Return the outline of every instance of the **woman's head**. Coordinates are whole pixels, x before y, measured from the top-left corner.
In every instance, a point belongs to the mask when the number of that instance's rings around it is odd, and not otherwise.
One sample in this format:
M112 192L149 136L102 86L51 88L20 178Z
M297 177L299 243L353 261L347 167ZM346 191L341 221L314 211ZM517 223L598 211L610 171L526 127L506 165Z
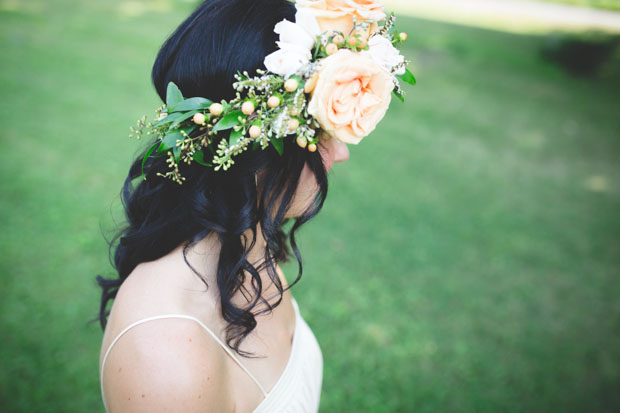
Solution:
M313 153L298 147L294 139L286 139L282 156L271 146L264 150L247 151L238 156L230 169L217 171L199 164L183 165L181 172L186 179L182 185L156 175L167 171L166 158L149 157L143 167L141 155L134 161L123 188L122 197L127 217L127 225L110 244L114 250L114 263L120 278L113 280L97 279L103 290L99 319L103 327L107 319L106 306L124 280L138 264L160 258L182 244L187 248L210 234L216 233L221 244L217 275L217 286L220 294L222 315L228 323L227 340L237 351L240 343L257 323L251 310L261 298L261 283L252 283L252 303L246 308L237 308L231 300L247 275L259 279L258 269L247 260L247 251L254 246L256 232L250 242L242 239L242 234L259 227L266 242L265 261L262 265L279 291L284 291L275 269L275 263L287 260L292 250L298 262L299 272L291 287L300 279L302 272L301 258L295 239L296 230L320 211L327 195L327 172L333 163L348 159L347 146L333 139L321 140L318 150ZM163 101L167 85L171 81L177 84L185 97L204 97L216 101L231 98L235 93L232 87L235 73L245 71L251 74L263 66L264 58L275 50L277 37L273 30L276 23L284 19L294 20L295 8L288 0L206 0L177 29L163 45L153 66L152 81ZM288 233L283 229L291 217L295 220ZM143 169L147 180L134 181L142 175ZM228 138L222 131L219 138Z
M245 71L253 74L257 69L264 68L264 58L276 49L277 36L273 28L282 19L295 20L295 6L288 0L206 0L177 29L161 48L152 70L152 81L163 102L165 98L168 83L172 81L179 86L185 97L206 97L213 101L228 100L234 96L234 74ZM242 174L248 180L254 172L261 182L267 180L275 172L285 173L290 177L288 184L299 182L297 194L288 206L283 217L290 218L302 215L305 208L300 208L300 192L308 194L308 188L316 186L314 193L321 191L321 182L314 182L318 175L330 169L331 165L324 163L323 168L319 168L320 158L333 163L335 149L340 147L339 154L346 145L338 146L331 139L322 141L318 153L310 153L288 142L284 158L270 148L266 152L249 151L237 162L235 174ZM204 175L204 168L196 164L194 175ZM213 173L211 179L222 177L226 172ZM298 173L300 169L299 179L293 179ZM221 136L226 139L226 131Z
M275 25L283 19L294 20L295 10L293 3L285 0L206 0L183 22L163 45L153 66L152 80L159 95L164 101L168 82L173 81L179 86L185 97L205 97L215 101L232 98L235 94L232 85L235 81L234 76L238 71L246 70L251 73L260 68L264 68L263 62L266 56L276 49L277 36L274 30Z

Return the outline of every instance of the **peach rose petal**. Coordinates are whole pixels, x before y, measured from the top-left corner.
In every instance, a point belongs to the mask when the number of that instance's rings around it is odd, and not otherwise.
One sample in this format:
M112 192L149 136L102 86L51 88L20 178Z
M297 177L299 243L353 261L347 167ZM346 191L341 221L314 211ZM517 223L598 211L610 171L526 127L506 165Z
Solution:
M345 6L341 6L343 9L348 7L348 10L353 11L359 16L363 19L377 21L381 21L385 19L386 15L383 6L380 1L374 0L344 0Z
M373 23L369 31L356 33L362 37L362 42L366 42L371 34L376 30L376 22L386 18L383 6L380 1L376 0L297 0L296 5L297 9L302 9L312 14L316 19L322 32L329 32L338 31L348 36L352 31L354 27L354 19L358 22L371 20Z
M391 100L391 95L394 85L391 75L371 58L342 48L335 54L324 59L319 74L319 78L308 107L308 113L315 117L323 131L345 143L356 144L373 131L380 120L384 117Z
M347 36L350 34L353 29L354 25L353 21L352 16L345 12L341 12L330 16L315 16L319 25L321 32L340 32Z

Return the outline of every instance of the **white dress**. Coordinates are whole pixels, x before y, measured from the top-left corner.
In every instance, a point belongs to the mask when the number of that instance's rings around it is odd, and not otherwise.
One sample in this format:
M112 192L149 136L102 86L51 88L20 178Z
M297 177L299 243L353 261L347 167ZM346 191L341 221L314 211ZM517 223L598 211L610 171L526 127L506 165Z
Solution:
M297 302L293 296L292 301L296 316L296 320L290 357L282 374L271 391L267 393L264 388L258 381L225 344L203 323L195 317L184 314L167 314L150 317L139 320L131 324L118 334L107 349L102 362L100 379L101 385L102 399L107 412L103 383L103 378L105 363L112 348L121 336L133 327L142 323L163 318L184 318L194 320L209 333L236 363L252 378L265 397L253 412L258 413L276 413L285 412L296 413L317 412L319 407L323 368L323 361L321 349L312 331L301 315Z

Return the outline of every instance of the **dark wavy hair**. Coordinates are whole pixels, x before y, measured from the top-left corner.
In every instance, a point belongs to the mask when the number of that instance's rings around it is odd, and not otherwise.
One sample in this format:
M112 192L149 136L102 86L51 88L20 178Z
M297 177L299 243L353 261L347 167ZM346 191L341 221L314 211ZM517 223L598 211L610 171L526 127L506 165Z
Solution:
M109 242L111 259L119 277L107 280L97 275L96 280L103 290L97 319L104 330L108 316L107 305L116 295L121 285L138 264L158 259L182 244L185 261L209 289L207 282L188 262L186 252L190 247L210 234L217 234L221 246L217 271L217 285L221 299L221 311L226 323L226 341L238 354L248 357L254 354L239 350L240 344L257 325L255 316L272 310L281 303L284 290L276 271L276 263L288 261L292 251L298 263L298 276L286 289L293 287L300 279L303 271L302 260L295 238L296 231L320 211L325 201L328 185L326 168L318 151L312 153L297 146L293 138L285 139L284 153L281 157L274 148L244 152L227 171L217 171L195 163L181 165L181 174L187 178L182 185L156 175L169 170L164 157L149 157L144 167L146 180L140 179L144 152L133 161L121 192L127 223ZM275 24L285 18L294 22L295 6L287 0L206 0L179 26L163 45L153 66L152 80L159 95L164 101L168 82L173 81L178 85L185 97L206 97L214 101L234 98L233 75L239 71L247 71L252 74L262 67L265 56L276 50ZM319 187L314 200L302 214L294 218L284 218L294 198L302 171L306 164L312 172ZM258 273L265 269L280 293L279 299L272 307L262 296L263 287ZM246 256L256 242L258 223L267 244L264 259L256 268ZM241 289L244 296L247 292L244 283L248 274L252 279L252 302L245 308L236 307L230 299ZM260 300L269 308L255 314L252 311ZM245 239L243 235L250 229L252 240ZM227 131L217 138L228 139ZM287 233L289 220L295 220ZM259 179L257 188L255 174Z

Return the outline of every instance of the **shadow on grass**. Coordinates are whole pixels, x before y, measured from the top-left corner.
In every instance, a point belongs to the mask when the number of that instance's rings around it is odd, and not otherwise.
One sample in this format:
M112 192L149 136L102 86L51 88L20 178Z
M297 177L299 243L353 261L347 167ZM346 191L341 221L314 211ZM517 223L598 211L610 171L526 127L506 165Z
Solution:
M620 40L620 36L599 32L588 32L584 33L555 33L547 36L541 50L542 57L559 65L575 76L596 77L607 75L610 71L618 72L618 67Z

